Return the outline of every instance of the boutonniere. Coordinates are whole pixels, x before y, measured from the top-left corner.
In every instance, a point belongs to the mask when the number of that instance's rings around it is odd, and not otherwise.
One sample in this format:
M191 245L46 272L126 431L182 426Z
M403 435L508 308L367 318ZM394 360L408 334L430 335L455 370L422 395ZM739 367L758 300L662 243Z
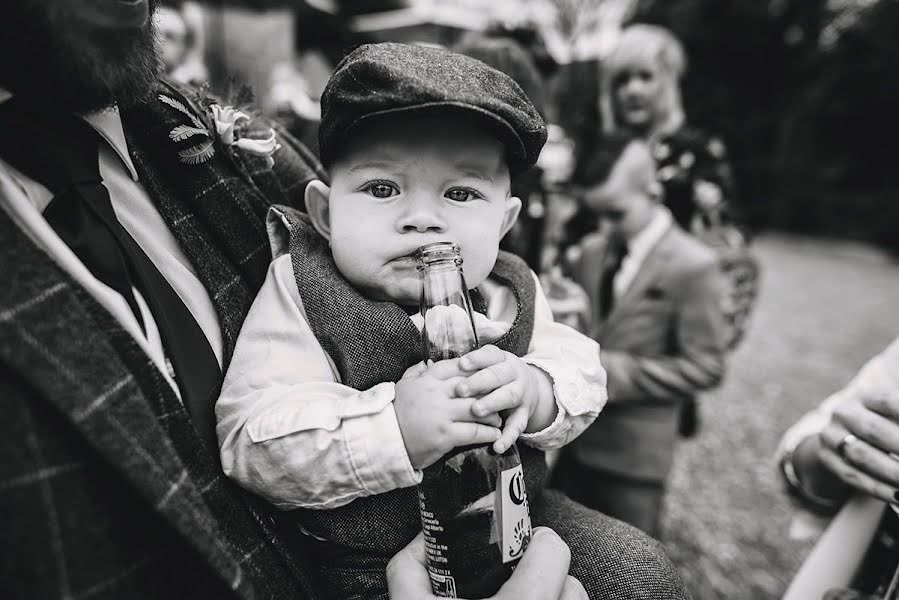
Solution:
M209 105L214 131L210 131L199 118L181 102L169 96L161 94L159 100L185 115L191 123L177 126L169 132L169 138L174 142L179 142L193 138L198 138L192 146L178 151L179 160L185 164L194 165L206 162L215 155L215 139L217 138L226 149L243 152L252 156L265 158L270 169L274 164L273 154L280 148L274 131L271 127L250 133L249 125L251 120L250 116L244 112L229 106L222 106L216 103Z

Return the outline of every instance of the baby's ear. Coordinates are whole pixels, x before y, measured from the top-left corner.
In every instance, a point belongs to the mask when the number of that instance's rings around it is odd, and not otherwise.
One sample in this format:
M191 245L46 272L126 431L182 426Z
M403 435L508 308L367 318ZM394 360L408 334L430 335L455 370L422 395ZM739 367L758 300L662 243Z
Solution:
M330 241L330 214L329 205L330 187L319 180L313 180L306 186L305 195L305 203L308 214L316 230L326 239Z
M513 196L509 196L506 201L504 215L499 237L502 238L514 225L519 215L522 205L522 201L517 197Z

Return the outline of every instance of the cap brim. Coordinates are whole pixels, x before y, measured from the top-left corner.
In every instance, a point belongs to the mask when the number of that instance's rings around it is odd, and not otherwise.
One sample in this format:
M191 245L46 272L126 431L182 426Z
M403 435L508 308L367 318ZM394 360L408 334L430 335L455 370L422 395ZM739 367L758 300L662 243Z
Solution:
M480 118L494 133L507 150L507 159L510 172L515 173L521 172L531 166L525 144L513 126L505 119L483 108L462 102L454 101L439 101L396 107L368 113L360 117L346 127L341 138L341 145L345 143L353 131L377 118L401 114L417 113L422 114L434 114L450 109L461 113L473 115Z

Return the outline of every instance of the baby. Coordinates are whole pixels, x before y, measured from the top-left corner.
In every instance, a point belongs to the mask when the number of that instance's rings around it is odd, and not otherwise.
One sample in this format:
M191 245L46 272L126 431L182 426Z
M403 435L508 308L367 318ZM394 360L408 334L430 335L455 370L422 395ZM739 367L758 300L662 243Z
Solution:
M456 447L490 443L500 453L519 440L534 524L554 526L560 518L580 537L571 551L593 554L590 513L542 490L546 466L543 450L561 447L582 432L596 417L607 397L597 342L554 322L537 278L519 258L498 250L500 240L516 221L522 202L510 194L510 176L534 164L547 135L543 121L521 89L508 77L474 59L433 48L387 43L359 47L337 66L323 94L320 151L331 182L310 182L306 194L307 216L286 208L274 209L269 221L274 258L263 286L243 326L216 410L222 465L229 477L294 516L303 532L315 540L328 594L335 598L386 598L385 564L421 530L415 487L424 469ZM461 246L466 282L484 301L487 313L476 317L482 341L496 341L462 357L427 365L422 362L418 309L421 287L413 254L421 245L446 240ZM589 591L593 573L575 573Z

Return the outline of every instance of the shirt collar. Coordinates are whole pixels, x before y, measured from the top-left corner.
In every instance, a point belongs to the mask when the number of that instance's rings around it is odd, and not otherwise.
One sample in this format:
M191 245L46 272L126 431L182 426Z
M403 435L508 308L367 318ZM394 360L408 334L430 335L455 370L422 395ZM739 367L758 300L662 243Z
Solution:
M632 258L638 258L647 255L663 236L670 226L673 219L671 214L667 207L659 206L655 208L655 213L651 220L638 234L628 241L628 255Z
M134 181L138 181L138 175L129 153L128 148L118 107L114 106L104 110L84 115L83 119L95 129L107 142L121 159Z
M81 116L82 118L98 132L120 158L134 181L138 181L138 174L129 153L118 106ZM0 103L12 98L13 94L0 86Z

